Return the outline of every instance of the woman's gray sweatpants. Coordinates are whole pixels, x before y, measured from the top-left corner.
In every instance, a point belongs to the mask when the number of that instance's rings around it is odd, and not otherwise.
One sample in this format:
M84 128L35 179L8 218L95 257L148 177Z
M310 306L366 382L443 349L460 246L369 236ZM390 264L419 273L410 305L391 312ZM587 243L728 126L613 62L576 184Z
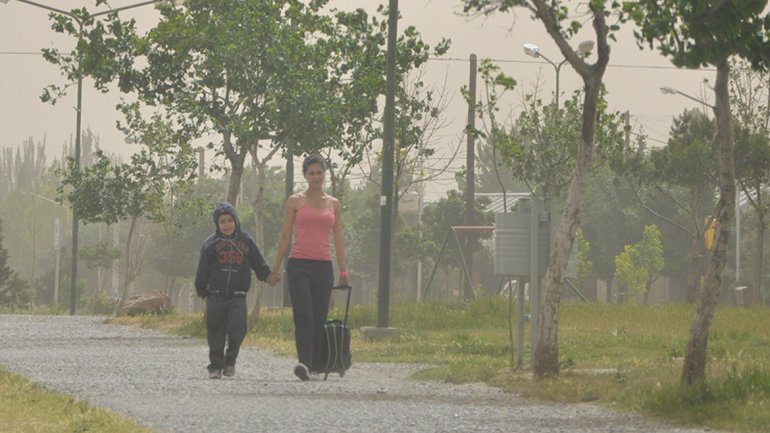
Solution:
M296 347L299 361L313 371L313 359L318 356L323 330L323 325L327 318L332 287L334 280L333 269L331 261L326 261L290 258L287 267L287 278L292 305Z

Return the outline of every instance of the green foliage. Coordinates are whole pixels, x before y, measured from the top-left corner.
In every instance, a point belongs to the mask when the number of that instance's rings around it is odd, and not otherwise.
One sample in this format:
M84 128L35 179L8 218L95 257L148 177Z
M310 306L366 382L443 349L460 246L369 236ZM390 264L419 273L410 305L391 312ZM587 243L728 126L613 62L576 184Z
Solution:
M194 175L197 157L191 146L178 134L158 115L154 115L151 122L145 122L126 111L129 123L133 124L137 138L143 145L141 149L132 155L130 163L114 162L100 150L96 152L96 159L93 165L83 168L75 167L73 158L69 158L67 168L61 172L64 178L58 189L60 199L66 198L82 220L87 223L101 222L112 224L125 219L144 217L154 221L164 220L164 201L168 194L185 187Z
M379 247L379 229L372 229L379 227L379 193L376 185L370 184L359 189L354 190L347 194L342 202L345 228L343 232L345 239L346 256L349 268L356 274L367 280L372 281L376 280L378 269L377 263Z
M582 92L575 92L563 107L556 107L555 103L546 103L536 94L527 94L524 99L525 106L511 127L507 127L497 119L500 101L506 93L514 89L516 81L501 72L500 67L486 59L481 62L479 72L487 90L486 101L476 103L476 109L480 117L488 119L491 126L487 131L471 131L476 135L483 138L501 154L501 159L509 168L516 180L522 182L539 195L551 197L561 197L565 195L575 163L581 138L582 112ZM601 91L596 124L597 157L595 164L602 165L617 158L625 152L621 114L608 111Z
M624 8L641 29L634 32L641 46L646 42L652 49L656 44L663 55L670 58L673 64L680 67L697 68L709 65L717 66L726 62L729 57L736 55L750 62L754 69L765 69L770 58L770 15L762 16L767 1L759 0L743 0L727 2L713 0L693 2L686 0L642 0L625 3Z
M576 274L577 282L580 283L584 282L593 271L593 263L589 257L591 248L589 243L583 234L583 230L579 228L575 239L575 243L577 250L577 270Z
M708 361L714 377L703 390L679 386L678 374L681 369L681 356L694 306L681 304L661 306L563 303L560 318L561 363L564 371L558 379L534 380L524 371L507 369L510 355L507 351L507 299L482 297L463 305L431 301L423 303L394 303L391 308L391 323L402 332L388 340L366 341L358 328L376 322L376 307L353 306L350 313L354 362L411 362L431 366L416 373L415 378L456 383L485 382L517 395L570 403L590 402L615 410L639 412L682 425L696 425L714 430L760 432L766 431L769 409L767 358L770 354L770 317L764 308L719 308L714 320L713 357ZM291 312L286 309L263 311L256 329L247 338L245 344L274 350L288 357L294 356L295 350ZM205 330L200 314L181 316L172 314L164 317L120 318L119 322L170 330L177 334L205 338Z
M82 246L79 252L80 258L86 261L89 268L107 268L111 266L114 261L120 258L121 252L118 248L113 248L108 242L102 241L95 244Z
M638 235L633 234L648 221L641 218L649 216L640 209L632 191L628 187L626 180L608 167L598 167L594 170L585 200L584 215L581 219L582 232L590 246L587 256L593 264L593 270L596 276L606 281L611 279L615 272L614 259L622 250L625 245L638 241Z
M674 119L667 145L662 148L651 149L649 155L649 180L655 183L673 185L691 190L694 194L698 194L708 189L712 189L716 186L717 166L716 124L698 109L685 110L685 111Z
M149 433L151 432L126 416L89 405L83 400L78 400L73 397L55 393L20 376L9 373L5 368L0 368L0 417L3 421L3 433L23 433L44 431L50 433L97 432Z
M767 409L767 401L770 397L770 373L759 369L750 369L746 371L734 370L725 377L709 382L703 382L687 387L670 385L654 390L649 390L644 393L641 402L643 410L670 419L679 419L688 424L703 425L710 425L718 429L734 429L735 423L745 426L739 431L756 432L764 431L770 420ZM719 414L730 414L725 416Z
M718 174L717 159L718 147L715 122L700 111L693 109L684 111L675 118L671 127L669 141L665 147L651 149L647 152L640 148L639 153L626 155L627 159L614 170L621 170L632 192L649 213L656 216L656 222L665 221L668 229L674 228L678 232L664 237L672 240L671 246L681 245L672 239L686 234L689 238L685 241L691 246L687 254L688 261L686 265L680 262L682 255L667 253L667 262L673 266L668 270L677 275L680 269L687 268L688 289L688 299L694 294L698 259L701 253L704 218L714 212L715 194ZM697 239L697 245L693 245L693 239ZM684 243L686 238L680 238Z
M28 306L30 302L29 284L20 278L16 272L11 269L8 263L8 252L3 245L2 220L0 220L0 307L10 307L12 311L20 307Z
M15 192L28 191L40 186L49 174L46 169L45 139L41 142L35 143L31 137L16 149L15 156L12 148L0 147L0 197L5 197L8 193Z
M455 190L450 190L445 198L440 199L437 203L428 205L423 209L422 222L424 229L423 233L427 242L430 242L438 248L442 245L451 226L465 225L465 198L462 192ZM443 262L435 265L441 265L447 272L449 268L455 268L461 266L461 256L451 236L444 252ZM492 225L494 220L493 212L485 210L489 203L489 199L484 197L476 200L474 210L474 220L479 225ZM478 251L481 247L480 240L485 236L474 236L471 246L472 251ZM461 241L465 240L461 237Z
M654 225L645 226L643 238L639 243L625 246L624 251L615 258L616 272L620 286L626 289L627 293L637 294L646 293L651 278L662 270L664 264L663 257L663 250L658 227Z
M646 270L637 263L637 253L635 245L626 245L623 252L615 258L616 275L620 285L626 292L639 293L643 292L647 276Z

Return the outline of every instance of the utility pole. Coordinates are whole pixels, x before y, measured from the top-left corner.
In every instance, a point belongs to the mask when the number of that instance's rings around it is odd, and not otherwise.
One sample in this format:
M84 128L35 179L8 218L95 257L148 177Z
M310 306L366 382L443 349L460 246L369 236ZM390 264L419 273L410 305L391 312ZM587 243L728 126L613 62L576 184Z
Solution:
M294 151L293 138L289 138L286 144L286 160L285 195L285 203L287 203L289 198L293 193L294 185L294 170L293 155ZM288 276L282 277L283 285L282 307L287 307L291 306L291 301L289 293L288 280ZM288 248L284 259L284 263L288 264L288 256L290 252L290 248Z
M389 328L389 293L391 262L391 238L393 201L394 199L393 186L395 122L395 99L396 79L395 75L396 59L398 8L398 0L389 0L386 76L386 94L383 125L384 129L383 146L382 180L380 202L380 251L378 279L378 294L377 327L382 328Z
M467 133L466 168L467 172L466 181L466 209L465 222L467 226L471 226L475 225L474 217L475 199L475 134L472 132L475 131L476 86L477 76L477 56L471 53L470 58L469 91L468 122L466 129ZM464 286L466 291L464 298L469 299L474 298L473 289L473 251L472 247L475 239L473 232L467 232L465 242L465 259L469 277L471 280Z

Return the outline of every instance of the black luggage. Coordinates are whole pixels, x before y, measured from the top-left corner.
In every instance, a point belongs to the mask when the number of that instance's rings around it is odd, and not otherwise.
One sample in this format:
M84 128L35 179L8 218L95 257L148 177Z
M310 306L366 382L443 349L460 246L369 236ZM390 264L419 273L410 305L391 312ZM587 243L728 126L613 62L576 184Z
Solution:
M314 359L314 366L313 370L319 373L324 373L324 381L328 378L329 373L336 372L342 377L351 365L352 361L350 346L350 329L347 323L352 287L348 286L337 286L332 289L348 290L344 318L343 320L333 319L327 320L324 325L318 359Z

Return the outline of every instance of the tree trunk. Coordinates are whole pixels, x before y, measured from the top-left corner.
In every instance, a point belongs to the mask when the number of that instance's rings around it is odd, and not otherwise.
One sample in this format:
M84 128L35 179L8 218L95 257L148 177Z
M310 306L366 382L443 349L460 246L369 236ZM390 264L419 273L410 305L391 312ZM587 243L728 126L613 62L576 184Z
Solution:
M687 282L686 293L686 299L687 303L693 303L697 298L699 282L699 266L701 255L700 253L701 237L699 233L699 229L695 227L692 233L690 251L688 257Z
M259 163L254 155L254 163L257 170L257 186L253 204L254 210L255 240L264 253L264 223L263 219L264 197L266 178L266 166L264 162ZM264 283L257 280L255 288L254 304L249 318L248 329L252 330L256 325L260 316L261 298Z
M231 168L227 196L227 201L235 206L237 202L237 198L240 190L243 172L244 171L243 162L243 158L239 158L231 161Z
M115 311L115 315L122 311L124 304L128 297L128 293L130 285L133 279L131 276L132 275L132 271L131 267L133 266L131 256L131 245L136 226L137 217L132 217L129 230L127 237L125 253L125 262L124 285L121 296Z
M553 242L553 247L544 279L545 295L541 297L540 311L538 322L538 342L535 352L533 371L534 375L539 378L557 376L559 372L558 351L558 334L560 293L566 269L569 253L576 236L582 204L588 183L593 157L597 110L597 106L603 75L609 62L610 50L607 40L608 28L603 11L594 12L592 23L596 35L597 51L597 60L593 65L589 65L575 53L574 49L565 38L555 18L552 4L543 0L533 0L537 15L564 56L583 79L585 92L583 105L581 139L579 144L575 166L568 192L564 212Z
M541 300L538 324L538 341L533 369L536 377L550 377L559 375L558 348L558 334L560 294L569 255L577 233L582 204L588 184L593 159L596 111L600 87L600 76L593 77L593 81L585 80L585 93L581 141L563 215L557 230L544 280L545 293Z
M718 66L715 87L715 105L714 109L717 125L717 135L719 143L719 200L717 206L717 215L716 238L713 252L710 258L705 285L700 294L696 314L690 327L690 337L686 348L681 380L688 385L705 380L708 339L718 298L721 288L722 274L726 261L726 252L734 218L736 194L732 131L728 83L730 65L726 60Z
M232 140L232 133L226 130L223 134L223 141L225 154L230 164L230 176L227 194L227 201L235 207L240 189L244 167L244 161L249 149L245 146L238 146L237 150L233 145Z
M701 263L705 228L702 229L698 221L698 210L700 203L701 192L699 188L695 188L691 193L690 206L693 218L693 225L690 251L688 257L686 296L686 303L694 303L697 299L700 287Z

